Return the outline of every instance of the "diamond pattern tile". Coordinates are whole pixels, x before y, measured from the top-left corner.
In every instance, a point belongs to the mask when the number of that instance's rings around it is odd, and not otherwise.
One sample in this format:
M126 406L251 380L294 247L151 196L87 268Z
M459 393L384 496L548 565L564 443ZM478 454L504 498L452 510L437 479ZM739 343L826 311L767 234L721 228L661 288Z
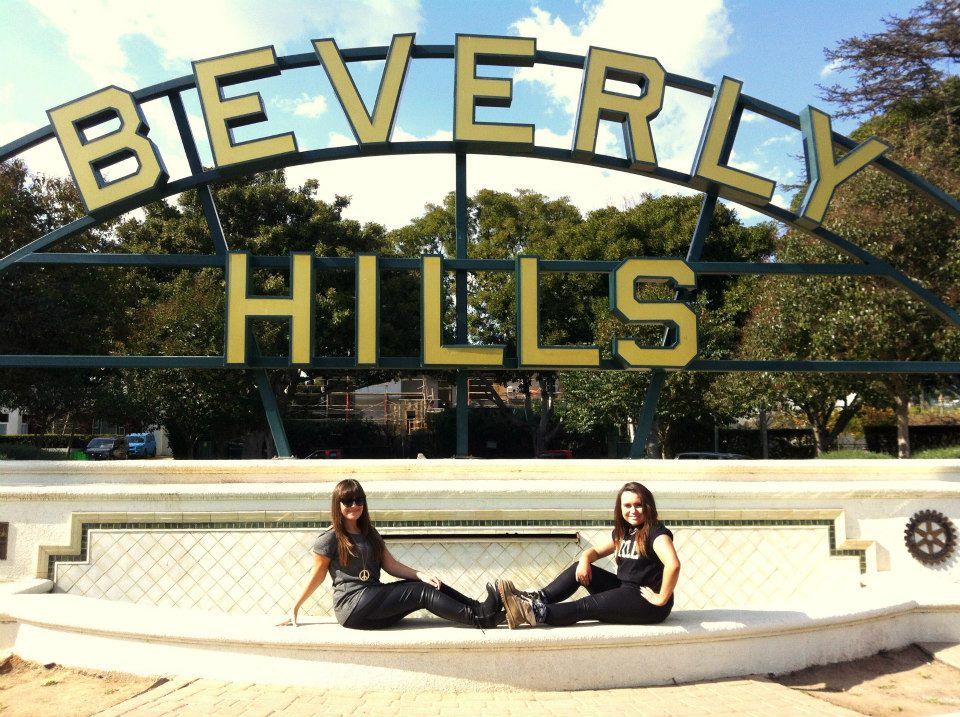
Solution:
M237 613L283 614L299 595L312 567L311 547L317 535L316 529L156 530L92 530L88 532L89 549L87 562L60 562L54 567L55 591L121 601ZM683 566L676 599L677 608L739 607L760 606L815 594L825 585L859 584L858 558L830 558L828 529L824 526L777 526L730 526L679 527L674 529L675 541ZM470 597L483 597L485 582L507 576L522 589L541 587L577 558L583 546L608 540L609 528L581 530L581 543L518 538L509 540L425 541L388 540L391 551L403 564L433 570L441 579ZM310 615L333 615L329 581L320 587L303 610ZM611 558L596 563L609 570L616 570Z

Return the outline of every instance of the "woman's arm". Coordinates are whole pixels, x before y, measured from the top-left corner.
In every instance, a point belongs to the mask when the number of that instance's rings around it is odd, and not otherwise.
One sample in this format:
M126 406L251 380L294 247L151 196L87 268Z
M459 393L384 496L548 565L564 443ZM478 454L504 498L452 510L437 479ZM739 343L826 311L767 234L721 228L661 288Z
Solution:
M592 546L586 549L581 555L576 572L577 581L584 586L589 585L592 578L592 563L598 559L608 556L614 551L615 546L613 540L598 546Z
M315 591L320 586L327 575L331 559L328 557L314 553L314 565L309 580L300 597L295 604L292 610L291 617L278 624L281 626L291 625L296 626L297 617L299 610L303 604Z
M672 595L678 581L680 569L680 562L671 538L667 534L662 534L655 539L653 545L654 550L664 566L663 576L660 591L656 592L647 586L641 586L640 591L642 596L651 604L661 606L666 604Z
M403 579L418 580L431 585L435 588L439 589L441 582L437 577L432 574L416 570L405 565L394 558L385 545L382 561L383 570L395 577Z

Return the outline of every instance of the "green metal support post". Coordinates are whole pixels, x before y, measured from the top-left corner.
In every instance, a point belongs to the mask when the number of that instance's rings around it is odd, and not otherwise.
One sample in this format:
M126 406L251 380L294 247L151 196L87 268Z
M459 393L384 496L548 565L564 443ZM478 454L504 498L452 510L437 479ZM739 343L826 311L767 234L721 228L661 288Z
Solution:
M286 458L291 457L291 452L276 399L269 381L268 375L265 369L257 369L253 372L277 455ZM181 96L178 92L170 95L171 106L191 172L200 173L203 168ZM225 257L229 249L221 224L211 188L207 185L198 190L198 194L213 242L215 253L221 257ZM256 356L260 358L259 349L254 341Z
M456 239L456 259L468 259L467 195L466 176L466 153L456 152L455 213ZM469 456L469 374L460 369L457 373L456 431L456 457L465 457ZM464 344L468 342L467 309L468 283L466 270L456 270L455 275L456 305L456 343Z

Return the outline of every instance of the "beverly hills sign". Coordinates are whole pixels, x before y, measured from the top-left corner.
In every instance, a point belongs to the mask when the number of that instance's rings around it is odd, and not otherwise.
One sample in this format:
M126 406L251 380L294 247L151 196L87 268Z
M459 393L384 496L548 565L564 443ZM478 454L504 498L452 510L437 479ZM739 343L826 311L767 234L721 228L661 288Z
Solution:
M650 174L770 212L776 182L726 164L744 106L740 81L725 77L715 89L689 176L659 168L650 124L662 108L665 88L682 80L700 86L711 86L670 75L655 58L592 46L584 57L538 52L534 38L457 35L455 46L415 46L413 34L398 34L387 47L342 52L332 38L313 41L313 58L302 55L278 59L271 46L193 62L193 76L178 89L196 87L217 177L304 162L293 131L237 142L233 130L267 120L264 104L258 93L226 98L224 87L273 76L294 66L322 65L357 141L356 153L388 153L403 87L412 59L452 56L455 77L452 150L458 153L480 152L537 156L533 124L477 122L476 107L510 107L513 80L481 75L481 65L529 66L541 61L582 68L582 86L571 149L552 150L548 158L609 166L612 160L622 171ZM108 217L174 192L158 146L151 141L138 94L111 86L49 110L50 125L91 218ZM602 366L599 346L542 346L539 336L539 257L522 256L515 258L517 357L505 357L503 346L442 343L443 257L425 256L418 259L421 282L421 367L589 368ZM697 316L683 301L639 302L635 291L639 282L665 282L679 289L696 287L696 274L690 263L679 259L625 257L609 271L611 311L627 323L663 325L672 329L672 345L645 346L630 338L614 338L612 348L616 368L685 368L697 356ZM290 365L316 365L312 341L315 258L306 253L289 256L289 294L284 297L251 295L248 282L252 257L242 252L225 252L226 300L224 367L249 366L250 321L267 317L290 322ZM791 225L817 232L837 186L882 156L889 146L873 137L853 146L837 161L829 115L808 106L798 116L810 182L796 215L788 213ZM351 362L356 367L383 366L379 350L379 278L383 260L373 255L356 256L356 347ZM347 64L360 58L386 60L373 112L365 106ZM595 153L600 120L621 124L627 160L615 160ZM606 86L609 79L638 85L639 95L619 94ZM119 177L106 175L123 161L136 168ZM91 130L109 120L119 126L98 137Z

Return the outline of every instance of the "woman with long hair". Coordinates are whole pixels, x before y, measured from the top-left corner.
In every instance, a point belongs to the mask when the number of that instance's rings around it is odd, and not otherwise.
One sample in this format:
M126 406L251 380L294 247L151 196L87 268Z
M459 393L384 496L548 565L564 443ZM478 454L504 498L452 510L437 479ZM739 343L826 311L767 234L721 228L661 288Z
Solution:
M333 586L334 610L338 622L345 627L357 629L378 629L394 625L412 612L424 609L444 619L479 628L494 627L503 620L502 606L494 585L487 584L487 596L483 602L470 599L439 580L435 575L408 567L394 558L370 519L366 496L359 481L348 479L339 482L334 489L331 500L332 527L320 535L313 547L313 570L301 595L294 605L289 618L280 624L296 626L300 608L330 574ZM381 570L401 580L385 583L380 582Z
M562 626L586 620L626 624L656 624L665 620L673 607L673 593L679 577L680 563L672 541L672 532L659 521L654 497L647 487L631 481L620 489L614 507L614 527L609 541L584 551L578 562L572 564L543 589L532 592L518 591L510 580L497 580L497 586L503 601L509 628L513 629L522 624ZM595 560L615 553L617 575L592 565ZM573 595L583 585L591 595L571 602L562 602Z

